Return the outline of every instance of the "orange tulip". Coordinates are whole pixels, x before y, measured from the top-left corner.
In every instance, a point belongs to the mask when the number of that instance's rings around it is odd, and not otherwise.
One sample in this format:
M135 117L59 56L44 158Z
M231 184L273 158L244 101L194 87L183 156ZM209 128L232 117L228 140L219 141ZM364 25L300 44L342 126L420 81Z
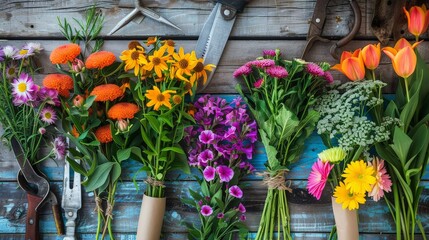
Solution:
M352 81L357 81L362 80L365 76L365 66L363 60L362 61L361 50L359 49L353 52L344 51L343 54L342 52L340 63L333 66L332 69L337 70L341 72L345 75Z
M414 71L416 67L417 61L417 57L412 47L410 46L406 46L403 48L398 50L394 48L389 47L383 48L383 52L392 60L392 64L395 71L397 75L403 78L408 78Z
M394 48L395 49L398 51L408 46L412 48L412 49L416 49L414 48L419 45L422 41L418 42L415 42L415 43L411 45L405 38L402 38L398 40L395 45Z
M380 43L376 44L370 44L364 47L361 52L362 57L364 64L365 65L367 69L372 70L376 69L380 63L381 53Z
M417 40L421 34L427 31L427 29L429 25L429 11L427 11L426 7L423 3L422 7L415 6L411 7L410 11L407 11L404 6L403 10L404 10L405 15L406 14L408 22L408 28L409 32L415 36Z

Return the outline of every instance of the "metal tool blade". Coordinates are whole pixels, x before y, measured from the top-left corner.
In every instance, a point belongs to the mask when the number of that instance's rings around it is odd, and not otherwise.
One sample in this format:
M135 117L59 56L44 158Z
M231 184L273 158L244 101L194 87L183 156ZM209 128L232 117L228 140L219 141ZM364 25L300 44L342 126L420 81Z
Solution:
M138 8L143 15L159 22L163 23L176 29L181 31L181 29L177 26L168 20L158 14L152 10L148 8L142 7L138 7Z
M223 5L217 2L205 23L199 37L196 48L196 53L198 58L203 58L205 64L213 64L217 66L219 62L226 44L235 21L235 17L229 20L225 20L222 16L221 10ZM207 82L204 86L200 86L198 90L201 92L210 82L213 76L214 71L209 73Z
M140 13L140 10L138 8L134 8L132 12L131 12L119 21L115 26L107 35L111 35L120 29L132 20L136 15Z

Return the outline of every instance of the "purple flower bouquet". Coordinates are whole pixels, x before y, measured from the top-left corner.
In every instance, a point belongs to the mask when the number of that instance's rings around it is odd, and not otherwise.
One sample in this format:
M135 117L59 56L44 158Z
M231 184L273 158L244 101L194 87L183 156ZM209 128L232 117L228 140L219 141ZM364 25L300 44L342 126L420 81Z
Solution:
M247 235L248 229L243 223L246 219L245 213L246 209L242 202L243 196L240 180L255 169L249 161L253 156L254 144L257 140L257 129L256 122L250 118L246 111L245 105L241 103L241 98L234 99L231 105L224 99L207 95L199 98L193 109L196 126L188 127L185 132L184 140L188 148L189 164L193 167L197 168L203 177L196 177L201 189L196 191L190 189L191 199L181 199L184 203L197 209L199 213L200 224L197 226L191 223L187 223L189 235L189 239L230 239L237 235L243 240Z

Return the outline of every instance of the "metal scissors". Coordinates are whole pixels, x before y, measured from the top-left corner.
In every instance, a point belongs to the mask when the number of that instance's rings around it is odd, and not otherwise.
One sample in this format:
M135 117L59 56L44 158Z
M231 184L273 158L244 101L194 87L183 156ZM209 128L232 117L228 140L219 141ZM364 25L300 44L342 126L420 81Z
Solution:
M325 22L326 18L326 9L330 0L317 0L314 9L313 15L310 24L309 30L307 36L307 43L303 52L302 57L304 59L316 41L326 42L330 42L332 41L321 36ZM352 29L349 34L332 45L330 49L330 53L335 59L339 59L339 55L336 50L344 46L353 39L358 32L360 28L361 22L361 13L360 8L356 0L348 0L351 6L354 14L354 24Z
M118 22L117 25L106 35L111 35L117 31L128 23L133 19L137 17L139 17L138 16L140 12L143 16L146 16L155 20L159 22L163 23L179 30L181 30L180 28L168 20L158 14L149 8L143 7L140 0L135 0L134 3L135 7L132 12L131 12ZM139 19L143 21L143 18Z

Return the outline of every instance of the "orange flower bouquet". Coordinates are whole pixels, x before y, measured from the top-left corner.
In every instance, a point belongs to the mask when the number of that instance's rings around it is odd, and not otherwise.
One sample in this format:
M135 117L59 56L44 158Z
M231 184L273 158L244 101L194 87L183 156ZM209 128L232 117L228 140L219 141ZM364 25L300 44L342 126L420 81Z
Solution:
M171 170L180 169L189 173L189 168L185 154L179 143L183 139L185 127L194 121L188 110L188 106L185 102L185 97L191 96L195 93L199 79L202 78L204 83L207 79L207 71L211 71L214 66L210 64L204 66L203 59L198 59L194 51L187 54L181 46L178 52L175 48L175 42L171 40L162 41L152 36L146 42L146 49L137 40L130 43L127 50L123 51L120 57L124 63L124 69L131 73L121 76L137 79L130 82L134 100L142 111L138 118L139 131L144 144L139 146L141 150L137 157L143 164L142 171L146 172L146 190L144 195L137 235L137 239L142 239L144 233L145 239L159 239L165 205L165 181L167 173Z
M115 198L115 194L122 170L122 163L129 158L138 138L134 137L138 132L139 121L134 117L140 110L138 106L132 102L133 98L130 92L128 82L119 80L119 75L123 74L123 64L116 61L115 55L108 51L101 51L102 41L98 40L92 46L93 40L101 28L102 19L95 14L95 9L90 9L87 24L78 24L82 28L74 32L69 29L73 29L66 20L61 24L63 35L73 43L61 45L54 49L50 56L51 63L56 65L60 73L47 75L43 81L43 85L48 88L57 90L61 96L62 114L62 128L75 148L70 148L71 157L67 157L67 160L75 171L81 173L85 178L82 184L88 192L94 192L96 207L98 214L98 226L96 232L96 239L103 238L108 233L113 240L111 223ZM85 31L86 28L93 31ZM82 33L89 33L87 36Z

